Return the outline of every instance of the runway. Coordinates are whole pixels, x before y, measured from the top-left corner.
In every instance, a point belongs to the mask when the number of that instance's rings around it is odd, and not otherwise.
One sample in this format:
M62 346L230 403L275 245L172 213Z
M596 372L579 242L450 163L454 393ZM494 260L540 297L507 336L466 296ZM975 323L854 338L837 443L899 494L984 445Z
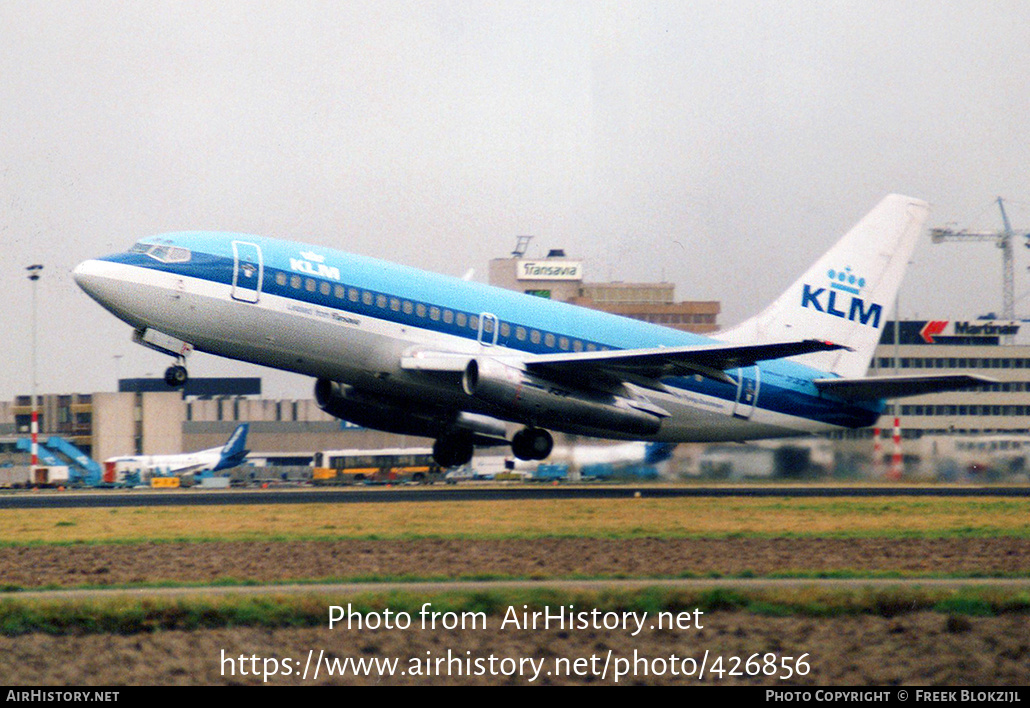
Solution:
M294 504L485 501L578 499L746 497L825 498L883 497L1030 498L1030 486L824 486L820 485L762 486L739 485L734 486L562 485L481 486L469 484L455 487L400 486L396 487L247 489L225 491L217 490L169 490L23 491L0 494L0 509L78 508Z

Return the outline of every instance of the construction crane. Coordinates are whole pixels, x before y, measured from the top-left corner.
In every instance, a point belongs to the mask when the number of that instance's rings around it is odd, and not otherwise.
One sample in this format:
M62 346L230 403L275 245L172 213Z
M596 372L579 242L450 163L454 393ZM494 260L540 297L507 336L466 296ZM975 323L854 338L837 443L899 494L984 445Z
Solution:
M935 228L931 230L931 240L935 245L946 241L995 242L1002 251L1003 269L1003 296L1002 319L1011 321L1015 319L1014 310L1014 300L1013 231L1005 210L1003 198L999 196L996 200L1000 210L1004 229L999 232L980 232L964 230L959 231L945 228ZM1021 233L1020 236L1030 239L1030 233Z

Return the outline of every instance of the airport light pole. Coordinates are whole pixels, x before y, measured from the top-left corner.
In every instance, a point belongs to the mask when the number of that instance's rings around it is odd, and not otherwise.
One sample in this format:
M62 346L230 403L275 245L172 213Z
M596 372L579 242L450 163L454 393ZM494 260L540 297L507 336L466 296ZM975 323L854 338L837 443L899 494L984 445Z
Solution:
M31 355L32 359L31 408L31 483L35 482L36 472L38 465L38 412L37 389L37 285L43 266L39 264L34 264L27 267L28 277L32 285L32 346Z

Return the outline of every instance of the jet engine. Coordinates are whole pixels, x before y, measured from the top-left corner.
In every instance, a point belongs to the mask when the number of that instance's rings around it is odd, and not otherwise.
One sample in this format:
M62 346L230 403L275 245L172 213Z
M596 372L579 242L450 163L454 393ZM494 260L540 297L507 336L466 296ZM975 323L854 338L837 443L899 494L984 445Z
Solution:
M363 392L351 386L326 379L317 379L314 391L316 403L324 411L336 417L361 426L393 433L438 438L442 436L465 435L478 444L490 445L505 441L505 429L503 423L485 416L430 407L423 402L414 403L398 399L386 398Z
M584 389L568 387L490 358L471 359L463 372L462 385L466 394L502 410L513 420L530 421L533 425L555 429L580 428L584 427L635 435L651 435L659 430L662 417L669 414L651 404L597 389Z

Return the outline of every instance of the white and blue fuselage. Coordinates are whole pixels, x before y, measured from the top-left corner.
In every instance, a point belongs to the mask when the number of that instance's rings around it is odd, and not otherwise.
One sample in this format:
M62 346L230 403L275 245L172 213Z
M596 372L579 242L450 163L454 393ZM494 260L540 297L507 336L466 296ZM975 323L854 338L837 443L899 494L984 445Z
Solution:
M192 344L197 350L343 383L369 393L490 415L499 415L494 405L480 405L448 377L402 367L402 359L417 351L458 353L516 362L537 355L711 345L716 340L639 321L316 246L236 234L190 232L167 234L140 242L133 250L81 264L75 274L81 285L112 312L138 330L153 329ZM731 383L697 374L663 377L660 388L623 382L633 392L668 412L655 433L634 436L570 421L563 432L666 441L732 440L782 436L872 425L883 408L879 401L849 404L821 394L812 381L827 373L782 358L727 371Z

